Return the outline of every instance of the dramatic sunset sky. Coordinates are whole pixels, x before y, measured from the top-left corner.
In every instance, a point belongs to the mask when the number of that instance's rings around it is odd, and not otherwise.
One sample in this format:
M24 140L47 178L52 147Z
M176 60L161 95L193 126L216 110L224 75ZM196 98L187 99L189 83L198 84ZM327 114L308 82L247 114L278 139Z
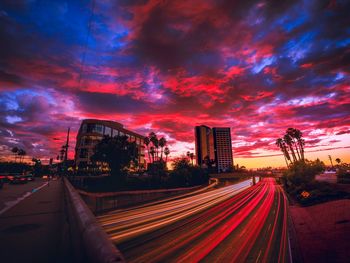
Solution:
M168 139L172 157L180 156L188 151L194 151L194 125L231 126L234 162L249 167L283 166L284 161L274 142L289 127L295 127L303 132L306 142L306 157L312 159L319 158L329 164L328 155L350 162L350 0L331 1L315 0L293 1L269 0L194 0L87 0L77 1L49 0L0 0L0 140L1 158L5 160L13 146L22 147L31 156L45 159L56 156L62 145L67 128L71 127L72 135L70 157L74 156L75 137L82 118L97 118L118 121L131 130L144 134L154 131Z

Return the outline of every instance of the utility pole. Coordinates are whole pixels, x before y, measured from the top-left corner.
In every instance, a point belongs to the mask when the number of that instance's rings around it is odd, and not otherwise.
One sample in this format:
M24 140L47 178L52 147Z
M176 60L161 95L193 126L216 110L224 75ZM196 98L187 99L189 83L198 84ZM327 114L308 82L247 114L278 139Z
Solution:
M69 139L70 131L70 127L69 127L67 132L67 136L65 148L65 153L64 162L67 162L68 151L69 145Z
M62 146L61 154L62 166L62 170L64 173L67 172L67 167L68 169L67 165L68 153L69 143L70 127L69 127L67 132L66 143L66 144Z
M334 168L331 155L328 155L329 159L331 163L332 169Z

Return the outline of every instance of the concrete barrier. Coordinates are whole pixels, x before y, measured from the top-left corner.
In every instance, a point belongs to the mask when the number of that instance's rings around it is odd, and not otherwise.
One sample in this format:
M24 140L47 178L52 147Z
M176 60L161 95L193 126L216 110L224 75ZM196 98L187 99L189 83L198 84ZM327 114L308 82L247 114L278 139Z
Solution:
M210 178L208 186L204 187L200 185L199 186L178 188L168 189L144 190L132 191L108 192L100 193L88 192L81 190L76 190L80 195L92 212L99 215L112 210L127 208L133 206L140 205L154 201L166 199L177 196L181 194L196 194L214 187L218 184L219 180L215 178Z
M72 251L74 254L75 262L86 262L107 263L126 262L123 256L112 243L109 239L107 235L103 230L90 210L70 183L66 178L64 178L65 190L66 190L67 208L71 239L73 247Z

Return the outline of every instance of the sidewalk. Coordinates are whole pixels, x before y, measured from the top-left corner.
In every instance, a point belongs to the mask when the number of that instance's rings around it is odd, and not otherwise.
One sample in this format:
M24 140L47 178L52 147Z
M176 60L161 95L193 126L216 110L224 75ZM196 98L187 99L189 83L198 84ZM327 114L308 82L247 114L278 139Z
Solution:
M350 200L346 199L342 199L307 207L291 206L290 209L294 224L300 249L303 257L303 262L318 263L338 263L349 262L350 254L349 246L350 242Z
M21 262L71 262L69 250L70 246L69 239L69 234L64 212L65 203L63 182L60 180L50 181L50 185L42 188L7 211L0 216L0 261L4 263Z

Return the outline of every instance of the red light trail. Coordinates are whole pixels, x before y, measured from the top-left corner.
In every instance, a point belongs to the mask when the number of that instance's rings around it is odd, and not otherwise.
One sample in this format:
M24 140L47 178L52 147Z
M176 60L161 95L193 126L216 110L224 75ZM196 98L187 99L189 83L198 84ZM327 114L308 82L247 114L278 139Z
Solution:
M251 187L246 184L242 189L242 183L201 194L197 202L193 202L198 196L194 196L138 209L125 211L101 217L100 221L111 238L115 242L125 255L129 262L163 262L164 260L174 262L197 262L201 261L208 262L289 262L289 245L287 229L287 201L280 186L275 183L274 179L267 179ZM172 212L171 222L163 223L162 215ZM208 202L209 195L213 200L220 199L218 202ZM203 208L198 202L205 202L209 205ZM225 200L217 198L222 191ZM227 198L228 191L231 191L232 195ZM122 217L126 220L122 223ZM130 217L126 217L129 213Z

